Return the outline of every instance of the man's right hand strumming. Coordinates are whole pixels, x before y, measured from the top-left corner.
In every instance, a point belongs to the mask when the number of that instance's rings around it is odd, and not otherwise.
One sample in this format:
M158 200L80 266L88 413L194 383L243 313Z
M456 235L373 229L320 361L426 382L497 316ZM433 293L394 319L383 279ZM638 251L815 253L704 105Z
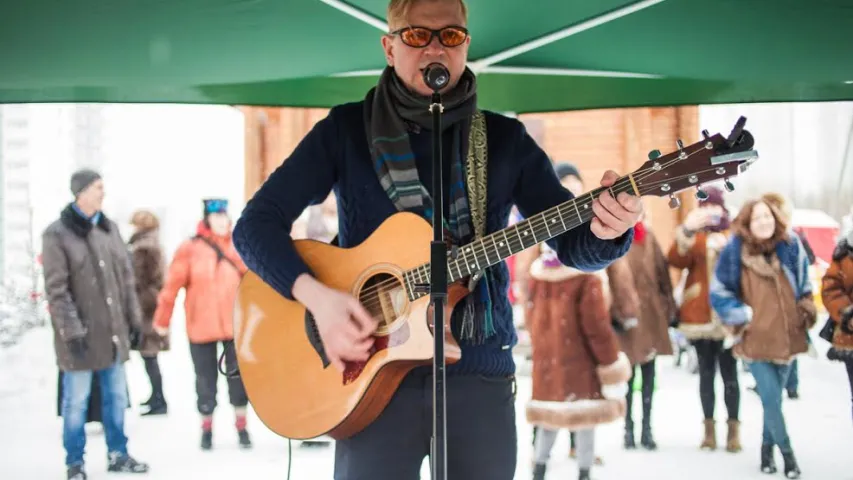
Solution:
M293 296L307 308L313 315L327 358L339 371L344 371L344 361L366 361L369 357L369 350L373 344L373 336L378 324L356 298L344 292L329 288L306 273L298 277L293 286Z

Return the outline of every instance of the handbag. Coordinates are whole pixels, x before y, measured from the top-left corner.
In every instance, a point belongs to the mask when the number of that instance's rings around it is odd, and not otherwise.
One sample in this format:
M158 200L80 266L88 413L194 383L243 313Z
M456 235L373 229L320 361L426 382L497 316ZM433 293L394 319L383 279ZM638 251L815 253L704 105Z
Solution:
M832 342L836 327L836 323L830 318L827 318L825 323L818 333L819 337L825 340L830 343Z

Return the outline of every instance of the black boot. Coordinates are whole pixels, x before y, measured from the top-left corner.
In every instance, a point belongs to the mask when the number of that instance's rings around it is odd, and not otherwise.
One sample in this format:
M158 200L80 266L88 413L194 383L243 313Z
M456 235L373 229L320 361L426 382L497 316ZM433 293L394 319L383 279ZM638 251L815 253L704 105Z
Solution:
M538 463L534 465L532 480L545 480L546 464L540 464Z
M147 473L149 470L149 466L145 463L137 461L132 457L126 454L110 454L109 457L108 472L133 473Z
M68 467L67 472L67 480L87 480L87 476L84 470L83 465L76 465Z
M168 413L167 403L164 398L162 393L155 393L152 397L148 404L148 409L141 414L142 416L157 415L164 415Z
M579 475L578 480L591 480L590 473L590 469L587 469L583 468L579 470Z
M644 421L641 434L641 445L648 450L657 450L657 445L653 438L650 425Z
M774 459L774 455L773 445L762 444L761 449L761 472L768 474L775 474L777 470Z
M212 450L212 430L203 430L201 441L200 445L202 450Z
M794 456L793 451L788 453L783 453L784 469L785 477L789 479L799 479L801 475L801 472Z
M252 443L249 435L246 429L238 430L238 436L239 446L242 448L247 449L252 447Z
M635 449L636 447L635 439L634 434L634 427L633 422L629 420L630 421L626 421L625 427L624 442L624 448L629 449Z

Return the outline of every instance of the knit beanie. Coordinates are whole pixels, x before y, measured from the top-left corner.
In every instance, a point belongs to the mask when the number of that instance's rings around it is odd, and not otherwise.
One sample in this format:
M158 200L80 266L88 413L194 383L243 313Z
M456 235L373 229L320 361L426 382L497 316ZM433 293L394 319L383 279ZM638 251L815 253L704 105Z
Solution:
M579 171L576 166L570 163L562 162L554 164L555 171L560 181L564 179L568 176L574 176L579 179L583 179L580 175Z
M101 179L101 175L97 172L90 169L85 168L77 171L72 174L70 182L70 189L73 195L76 197L93 183L99 179Z

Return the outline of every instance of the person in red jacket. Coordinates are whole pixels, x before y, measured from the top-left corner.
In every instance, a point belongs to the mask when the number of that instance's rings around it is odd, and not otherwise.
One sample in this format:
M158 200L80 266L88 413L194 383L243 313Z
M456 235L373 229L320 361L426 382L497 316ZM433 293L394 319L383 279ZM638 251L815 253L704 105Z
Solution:
M203 202L203 218L197 227L197 235L183 242L178 248L170 265L163 288L158 297L158 305L154 317L154 329L163 336L167 335L177 294L182 288L186 290L184 306L186 317L186 329L196 376L197 409L202 416L202 430L201 449L212 449L212 417L217 404L216 399L218 375L218 344L223 344L227 372L237 370L237 361L233 341L233 309L240 281L247 269L234 247L231 238L231 221L227 211L228 201L224 199L208 199ZM228 377L229 400L235 409L236 423L240 447L252 447L246 426L247 395L240 377Z

